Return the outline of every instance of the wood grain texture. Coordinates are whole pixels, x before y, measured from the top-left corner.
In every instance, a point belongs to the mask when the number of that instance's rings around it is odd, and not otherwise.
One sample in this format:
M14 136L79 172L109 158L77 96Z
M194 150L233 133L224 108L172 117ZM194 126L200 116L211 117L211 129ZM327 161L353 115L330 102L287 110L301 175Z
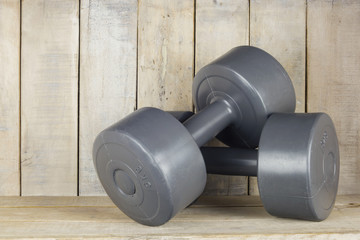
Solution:
M20 196L22 197L14 196L7 196L5 197L0 197L0 208L26 208L33 207L35 208L40 207L44 208L49 207L97 207L95 206L102 207L115 207L114 203L111 200L108 196ZM250 196L253 197L258 197L256 196Z
M287 1L279 0L250 0L250 45L258 47L263 49L275 57L282 65L290 76L294 86L296 94L296 112L305 112L305 69L306 47L306 0L291 0ZM251 176L249 190L251 194L258 194L257 179Z
M121 119L134 110L136 106L136 78L137 24L137 0L131 0L127 1L115 0L108 1L100 0L93 1L87 0L81 0L80 55L80 117L79 160L79 191L80 195L103 195L105 193L99 181L93 165L92 152L93 143L98 133L115 122Z
M235 1L217 0L218 1L208 0L196 0L196 32L195 55L195 71L197 72L202 67L209 63L213 60L222 55L234 47L241 45L249 45L249 7L248 0ZM247 194L248 188L248 178L237 176L224 176L212 174L208 176L207 184L204 193L206 195L242 195ZM213 141L208 145L217 146L222 145L217 141Z
M204 66L225 53L234 47L241 45L249 45L249 7L248 0L242 0L238 1L232 0L231 1L219 0L215 1L211 0L196 0L196 28L195 59L195 72L199 71Z
M6 1L0 0L0 88L0 174L0 196L7 195L20 195L19 153L20 121L20 113L19 109L20 99L19 93L20 83L20 26L20 2L17 0Z
M340 173L339 194L352 193L360 193L360 162L359 158L360 148L360 94L359 96L360 87L360 2L356 0L352 0L340 1L341 0L329 1L322 0L314 1L310 0L308 3L308 70L308 112L326 112L331 116L335 124L340 146Z
M7 196L5 197L0 197L0 208L12 208L43 207L116 207L108 196L61 196L24 196L20 197L16 196ZM250 207L257 207L262 206L259 196L200 196L190 207L220 207L218 206L229 207L243 206ZM347 203L353 199L352 195L347 196L342 196L338 199L337 204L343 203Z
M21 157L22 195L77 195L77 152L78 68L79 7L77 0L24 0L22 4L22 22L21 95Z
M103 197L88 197L73 198L65 197L61 206L61 197L57 197L55 201L50 197L32 197L46 205L34 205L35 201L30 202L27 197L20 206L21 198L14 199L14 205L3 205L7 198L0 198L0 238L41 238L74 239L85 238L148 239L219 239L308 239L359 239L360 231L358 227L360 223L360 195L338 197L334 210L328 219L322 222L315 222L299 220L276 218L266 213L263 207L255 205L250 205L240 199L245 197L230 197L230 206L224 208L223 203L227 197L216 197L208 198L200 204L184 209L169 222L159 227L147 227L134 222L115 207L108 204ZM244 196L248 199L253 199L257 197ZM73 203L68 201L72 199Z
M156 1L146 0L139 0L138 41L138 108L146 106L158 107L163 110L192 110L192 98L191 91L193 75L194 59L194 0L177 0L173 1L163 0Z

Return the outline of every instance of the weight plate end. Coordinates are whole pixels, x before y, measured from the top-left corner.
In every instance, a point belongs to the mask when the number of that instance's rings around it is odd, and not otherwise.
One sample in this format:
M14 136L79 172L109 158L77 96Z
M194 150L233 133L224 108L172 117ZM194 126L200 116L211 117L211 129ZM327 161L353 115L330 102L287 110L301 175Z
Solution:
M260 195L266 209L270 214L281 217L296 218L316 221L320 221L326 219L330 213L334 205L338 187L339 173L339 151L338 142L334 126L329 116L323 113L311 113L309 114L274 114L270 117L265 126L261 137L259 149L258 174L258 183Z
M173 217L178 211L184 208L197 198L203 191L206 181L206 170L200 150L184 126L170 114L155 108L143 108L131 114L99 134L94 143L93 150L94 164L100 180L105 190L115 204L128 216L138 222L146 225L155 226L163 224Z
M291 81L288 75L279 62L266 52L258 48L249 46L241 46L233 49L200 70L195 76L193 86L193 97L195 106L198 112L210 104L215 98L224 98L232 105L238 119L231 125L225 129L217 136L221 141L230 146L239 147L254 148L258 146L262 129L267 119L271 113L278 112L294 112L295 108L295 92Z

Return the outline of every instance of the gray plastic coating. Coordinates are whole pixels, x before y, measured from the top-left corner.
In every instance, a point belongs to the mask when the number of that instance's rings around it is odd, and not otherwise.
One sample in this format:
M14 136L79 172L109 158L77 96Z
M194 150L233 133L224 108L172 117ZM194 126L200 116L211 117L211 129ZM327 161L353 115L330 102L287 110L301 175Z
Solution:
M93 159L100 180L105 190L115 204L128 216L138 222L147 225L155 226L163 224L173 217L176 213L190 204L202 193L206 182L206 168L200 150L184 126L170 114L156 108L143 108L138 110L101 132L95 140L93 148Z
M323 220L328 217L334 205L335 200L338 187L340 160L338 142L334 125L330 117L324 113L313 113L299 114L273 114L266 123L262 133L259 148L258 175L258 185L261 198L265 208L270 214L281 217L295 218L319 221Z
M237 120L231 124L217 135L217 138L229 146L236 147L256 148L258 145L262 129L267 119L272 113L279 112L294 112L296 103L295 91L290 78L279 62L266 52L258 48L250 46L241 46L232 49L209 64L200 69L194 78L192 93L195 106L198 112L212 103L214 99L226 99L228 103L232 103Z
M193 137L198 146L202 146L214 137L220 132L227 126L231 123L236 120L236 117L233 110L230 105L226 100L217 100L212 103L198 113L194 115L188 119L183 123L189 132Z
M259 150L219 147L202 147L201 150L206 164L207 172L217 174L258 176L258 185L261 199L266 210L274 216L319 221L326 219L334 206L338 185L340 161L338 142L334 126L329 116L323 113L291 114L278 113L272 115L266 123L261 136Z

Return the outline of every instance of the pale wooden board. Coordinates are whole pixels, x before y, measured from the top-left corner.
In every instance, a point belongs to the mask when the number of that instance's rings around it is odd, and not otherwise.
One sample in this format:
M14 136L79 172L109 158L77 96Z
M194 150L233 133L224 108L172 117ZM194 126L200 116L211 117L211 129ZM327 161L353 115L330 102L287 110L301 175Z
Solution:
M19 79L20 69L20 4L19 0L0 0L0 87L0 173L0 195L20 195L19 150L20 150L19 143L20 114L19 113L20 95L19 87L20 83Z
M25 196L21 197L12 196L0 197L0 208L32 207L97 207L116 207L112 202L108 196L79 196L75 197L71 196L65 196L67 197L59 196L54 197L52 196ZM195 207L215 207L224 206L228 207L233 206L248 206L246 207L255 206L262 206L259 196L247 196L201 196L190 206ZM348 204L353 197L350 195L345 197L341 196L337 204L342 203Z
M98 0L94 1L84 0L81 1L80 54L80 117L79 160L79 191L80 195L101 195L105 194L96 174L93 163L92 154L92 148L94 140L98 133L115 122L121 119L134 110L136 106L136 72L137 24L137 0L131 0L127 1L115 0L108 1Z
M249 239L267 238L274 239L337 239L345 237L349 239L358 239L360 235L360 195L344 196L339 196L334 209L329 218L322 222L314 222L298 220L276 218L268 215L262 207L242 206L241 200L237 205L226 207L222 206L224 197L217 197L207 199L214 205L206 206L206 200L203 207L191 207L182 211L168 223L159 227L151 227L143 226L134 222L113 206L109 206L106 202L104 206L99 205L99 197L94 197L90 200L84 197L74 199L79 207L68 206L69 198L64 198L64 206L34 206L25 200L30 205L21 207L17 204L20 200L15 202L14 206L4 207L1 203L5 200L0 197L0 238L20 237L45 238L69 238L74 239L83 237L90 238L121 238L162 239L174 238L185 239L193 238L200 239L220 238L229 239L236 239L240 238ZM51 198L38 197L38 201L51 202ZM59 203L62 198L57 198ZM232 201L237 200L233 196ZM239 200L244 197L237 197Z
M225 53L234 47L242 45L249 45L249 5L248 0L242 0L238 1L234 0L229 1L223 0L196 0L196 32L195 55L195 72L199 71L204 66Z
M153 1L149 0L139 0L138 30L138 108L146 106L158 107L163 110L192 110L192 98L191 91L193 75L194 60L194 2L191 0L175 0L170 2L166 0Z
M23 0L22 5L22 46L21 69L21 157L22 195L77 195L77 152L78 68L79 6L77 0Z
M13 196L9 197L0 197L0 208L18 208L41 207L90 207L88 206L94 207L98 206L99 207L115 207L111 200L108 196L47 196L26 196L18 197Z
M296 112L305 112L305 69L306 47L306 0L290 0L286 1L280 0L250 0L250 45L261 48L273 55L282 65L288 73L293 83L296 94ZM251 177L249 190L250 194L258 194L258 191L256 178Z
M360 21L360 2L356 0L338 1L339 0L331 1L320 0L308 2L308 85L308 112L315 112L319 111L328 113L332 118L335 124L340 146L340 172L339 193L343 194L350 193L360 193L360 162L359 158L360 140L360 94Z
M85 235L81 237L75 236L67 237L55 237L57 239L77 240L78 239L120 239L126 240L135 238L136 239L156 240L179 239L194 239L198 240L213 239L219 239L236 240L240 239L251 240L267 239L278 240L289 240L287 239L296 240L306 240L310 239L327 240L336 240L340 239L359 240L359 233L316 233L314 234L240 234L235 235L217 234L209 235L205 234L197 235L190 234L184 235L158 235L142 236L134 235L136 236L117 237L109 236L105 237L101 236L95 237ZM42 237L39 239L44 239L53 240L54 237ZM10 239L30 239L28 238L16 237Z
M232 48L241 45L249 45L249 5L248 0L233 0L229 1L225 0L196 0L196 29L195 58L195 72L210 62L228 51ZM248 177L212 175L208 175L207 184L204 193L206 195L242 195L248 193ZM213 141L210 146L218 146L221 144L217 141Z

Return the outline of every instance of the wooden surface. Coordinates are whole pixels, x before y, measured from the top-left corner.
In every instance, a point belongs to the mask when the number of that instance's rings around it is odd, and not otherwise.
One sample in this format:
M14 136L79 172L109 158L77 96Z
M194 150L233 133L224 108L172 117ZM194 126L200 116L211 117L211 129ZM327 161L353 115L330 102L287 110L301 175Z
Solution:
M98 133L135 110L136 104L136 72L137 24L137 0L125 1L120 5L118 0L104 1L99 0L95 1L81 0L80 53L80 120L79 125L80 129L79 138L79 195L101 195L105 194L96 174L93 163L92 154L92 148L94 140Z
M22 6L21 87L21 183L22 195L77 195L77 146L78 82L78 66L79 8L77 0L23 0Z
M261 238L282 239L360 239L360 195L351 195L349 196L338 196L335 208L327 220L320 222L313 222L300 220L284 219L273 217L266 213L257 196L225 197L202 197L191 207L183 210L165 225L158 227L147 227L134 222L115 207L107 197L0 197L0 238L55 238L59 239L102 238L127 239L131 238L142 239L212 239L216 238L235 239L257 239Z
M343 194L356 193L360 193L360 162L359 158L360 146L360 94L360 10L360 2L356 0L340 1L332 1L332 3L322 0L308 2L308 8L308 112L327 112L332 118L335 124L340 145L340 151L341 161L340 173L339 192Z
M196 36L195 47L195 73L207 64L236 46L249 44L249 7L248 0L231 0L233 1L223 0L216 1L210 0L198 0L196 3ZM204 193L206 195L244 195L248 194L248 177L236 176L225 176L209 174L207 180L207 184ZM208 145L213 146L221 146L222 144L218 141L213 141Z
M138 30L138 108L148 106L157 107L166 110L192 110L192 97L191 93L192 85L194 62L194 22L194 2L191 0L176 0L172 1L162 0L157 1L147 0L139 0Z
M6 1L0 0L0 106L0 191L0 195L20 195L19 151L20 117L20 95L19 97L20 82L20 2L17 0Z
M257 0L255 1L250 1L250 45L261 48L273 55L282 65L289 75L294 85L296 96L296 112L305 112L306 99L305 92L305 80L306 38L306 0L290 0L286 1L272 0ZM249 194L258 194L257 177L249 177Z
M197 72L204 66L213 60L222 55L234 47L241 45L249 45L249 5L248 0L230 0L232 1L222 0L217 1L209 0L196 0L196 31L195 54L195 72Z

